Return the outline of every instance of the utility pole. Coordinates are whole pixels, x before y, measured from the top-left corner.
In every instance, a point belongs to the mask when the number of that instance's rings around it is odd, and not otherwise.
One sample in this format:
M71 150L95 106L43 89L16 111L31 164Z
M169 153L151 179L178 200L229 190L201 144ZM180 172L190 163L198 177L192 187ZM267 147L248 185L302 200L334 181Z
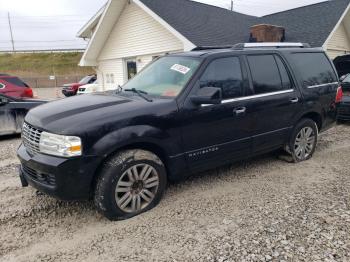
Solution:
M233 0L231 0L231 11L233 11Z
M13 36L11 21L10 17L10 13L8 11L8 20L10 32L11 38L12 48L13 52L15 52L15 48Z

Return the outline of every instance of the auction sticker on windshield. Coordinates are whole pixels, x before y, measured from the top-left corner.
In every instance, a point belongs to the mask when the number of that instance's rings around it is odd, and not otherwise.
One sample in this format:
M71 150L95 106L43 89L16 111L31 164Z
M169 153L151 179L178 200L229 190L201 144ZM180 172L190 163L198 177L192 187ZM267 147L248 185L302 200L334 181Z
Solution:
M171 71L172 70L176 71L185 75L186 74L190 71L190 68L187 67L182 65L176 64L175 64L171 67Z

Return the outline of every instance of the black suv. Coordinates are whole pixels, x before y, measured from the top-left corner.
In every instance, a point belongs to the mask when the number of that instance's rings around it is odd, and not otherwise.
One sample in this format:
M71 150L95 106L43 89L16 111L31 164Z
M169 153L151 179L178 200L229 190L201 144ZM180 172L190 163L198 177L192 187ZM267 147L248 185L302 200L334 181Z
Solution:
M109 219L125 219L149 210L158 204L166 187L167 181L182 179L192 173L202 171L252 156L283 148L290 154L296 163L311 158L315 150L319 132L331 126L336 121L337 105L341 98L341 90L333 64L322 50L291 43L266 44L241 44L228 48L197 48L190 52L169 55L158 59L118 90L64 99L35 108L26 116L22 134L23 142L17 151L21 164L20 175L23 186L31 185L41 191L64 200L93 198L97 209Z

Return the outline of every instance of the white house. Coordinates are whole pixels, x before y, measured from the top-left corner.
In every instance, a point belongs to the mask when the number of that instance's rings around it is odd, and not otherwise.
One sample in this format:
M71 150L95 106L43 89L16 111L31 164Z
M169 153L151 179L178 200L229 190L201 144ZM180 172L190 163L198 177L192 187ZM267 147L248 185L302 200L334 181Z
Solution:
M91 66L95 67L100 82L105 90L113 88L126 82L156 57L169 53L187 51L199 46L226 45L249 41L250 31L251 26L264 23L285 27L285 42L306 42L314 46L322 46L332 58L343 54L350 53L350 21L349 0L331 0L262 17L255 17L188 0L109 0L107 4L79 31L78 36L89 40L88 46L80 62L80 66Z

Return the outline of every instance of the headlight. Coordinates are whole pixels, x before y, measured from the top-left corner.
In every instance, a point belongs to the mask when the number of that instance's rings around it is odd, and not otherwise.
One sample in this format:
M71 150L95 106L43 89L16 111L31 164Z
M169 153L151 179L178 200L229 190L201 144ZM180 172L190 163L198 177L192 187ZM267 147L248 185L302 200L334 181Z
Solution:
M45 132L42 132L39 144L40 152L43 153L50 155L61 156L66 157L81 156L82 154L82 147L81 140L79 137L73 136L66 136L53 134Z

